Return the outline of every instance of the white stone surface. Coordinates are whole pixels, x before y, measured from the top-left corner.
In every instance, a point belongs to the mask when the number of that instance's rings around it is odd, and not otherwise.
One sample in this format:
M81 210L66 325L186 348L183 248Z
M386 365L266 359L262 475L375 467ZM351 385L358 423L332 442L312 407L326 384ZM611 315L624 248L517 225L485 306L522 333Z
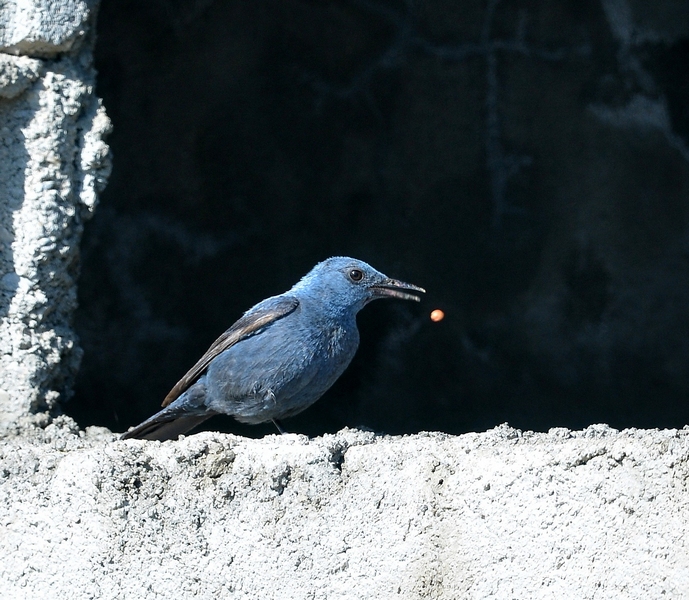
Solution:
M39 77L42 65L42 60L21 56L13 56L5 54L0 54L0 97L5 98L14 98L24 91L34 81Z
M71 324L76 302L76 279L78 272L78 249L84 221L94 209L98 192L103 188L110 168L108 148L103 140L111 125L94 92L95 72L91 65L93 32L89 24L96 2L51 1L47 2L4 2L0 4L0 45L27 57L0 53L0 429L14 426L24 417L53 406L68 393L81 356ZM88 37L91 43L73 44L74 40ZM53 60L35 58L51 53Z
M106 430L79 431L69 419L64 418L30 435L0 439L0 576L7 599L157 598L346 599L416 598L477 599L636 599L689 597L689 430L619 432L599 425L580 432L553 430L548 434L523 433L505 426L483 433L455 437L438 433L390 438L349 430L315 439L291 435L252 440L216 433L201 433L173 442L119 441Z
M98 0L4 0L0 5L0 52L15 54L38 56L50 56L74 50L78 43L86 38L91 25L94 21Z

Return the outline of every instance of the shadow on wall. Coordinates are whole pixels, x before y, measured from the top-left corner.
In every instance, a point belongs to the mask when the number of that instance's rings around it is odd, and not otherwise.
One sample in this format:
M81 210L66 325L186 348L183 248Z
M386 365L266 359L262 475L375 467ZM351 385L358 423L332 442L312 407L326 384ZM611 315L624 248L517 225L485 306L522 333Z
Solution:
M616 427L680 427L689 421L689 228L689 92L684 74L689 63L689 7L686 2L566 1L557 3L350 1L146 3L102 1L96 57L100 94L113 121L114 172L85 236L77 327L85 352L74 401L67 409L82 425L99 424L121 431L152 414L170 388L217 336L257 300L286 290L317 261L334 254L353 255L392 275L424 286L429 292L422 306L373 305L360 315L362 347L347 373L319 403L287 424L288 430L316 434L350 425L397 433L428 429L459 433L505 422L528 430L606 422ZM256 436L272 431L271 427L244 428L217 417L208 425ZM448 317L436 324L427 317L433 308L442 308Z

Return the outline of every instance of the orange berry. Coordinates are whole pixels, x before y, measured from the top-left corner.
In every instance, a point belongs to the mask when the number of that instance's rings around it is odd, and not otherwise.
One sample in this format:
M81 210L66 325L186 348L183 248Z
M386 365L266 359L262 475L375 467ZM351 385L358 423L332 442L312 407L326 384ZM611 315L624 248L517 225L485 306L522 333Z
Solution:
M434 322L438 322L444 319L445 314L442 310L438 309L434 309L430 314L430 319Z

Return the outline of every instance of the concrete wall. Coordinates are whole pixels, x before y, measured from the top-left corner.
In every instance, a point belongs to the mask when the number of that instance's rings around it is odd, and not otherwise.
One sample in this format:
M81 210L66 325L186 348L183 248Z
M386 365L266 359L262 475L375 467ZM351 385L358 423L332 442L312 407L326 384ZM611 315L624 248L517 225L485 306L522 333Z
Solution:
M109 171L108 148L102 140L111 127L104 110L94 93L95 73L91 63L97 2L63 0L59 2L4 2L0 11L0 427L12 426L31 413L52 408L68 397L82 355L71 323L76 304L76 279L78 272L79 248L84 220L90 216Z
M689 595L689 430L619 432L600 425L576 432L561 429L545 434L523 433L505 426L483 433L452 436L432 433L401 437L381 437L352 430L309 440L304 435L268 436L259 441L206 431L175 442L118 441L106 430L93 428L81 433L69 419L62 418L31 436L0 440L0 572L4 599L246 598L310 600L450 599L686 599Z

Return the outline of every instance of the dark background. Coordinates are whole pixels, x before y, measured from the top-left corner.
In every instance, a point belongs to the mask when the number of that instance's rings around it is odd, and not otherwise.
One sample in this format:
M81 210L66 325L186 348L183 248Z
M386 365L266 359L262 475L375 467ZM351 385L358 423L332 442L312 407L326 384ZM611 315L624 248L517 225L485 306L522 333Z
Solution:
M65 409L82 425L105 425L119 432L155 413L164 395L223 330L258 300L286 290L318 261L332 255L355 255L391 276L424 286L429 292L420 306L396 301L377 302L360 314L361 348L350 369L318 404L285 424L288 430L316 435L350 425L393 433L439 430L454 433L488 428L505 421L518 428L543 430L605 422L615 427L680 427L689 422L689 8L687 0L432 1L101 1L96 56L98 91L113 122L114 171L96 214L85 231L76 325L85 352L74 398ZM273 432L272 426L244 427L218 416L207 427L257 436ZM447 318L432 324L428 313L442 307Z

